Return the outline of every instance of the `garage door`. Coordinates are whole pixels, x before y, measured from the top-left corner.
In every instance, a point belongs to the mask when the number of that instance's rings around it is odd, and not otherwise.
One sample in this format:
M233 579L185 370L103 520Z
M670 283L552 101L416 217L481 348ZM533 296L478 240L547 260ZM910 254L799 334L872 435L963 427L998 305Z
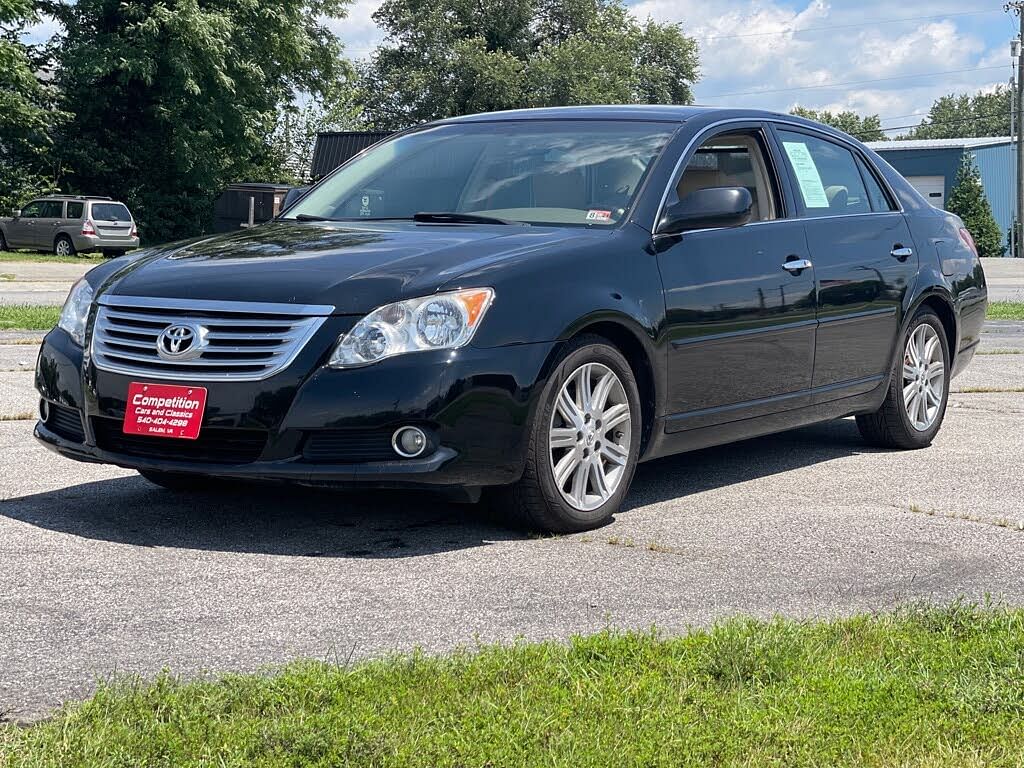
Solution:
M944 208L945 177L941 176L908 176L907 180L932 206L939 208Z

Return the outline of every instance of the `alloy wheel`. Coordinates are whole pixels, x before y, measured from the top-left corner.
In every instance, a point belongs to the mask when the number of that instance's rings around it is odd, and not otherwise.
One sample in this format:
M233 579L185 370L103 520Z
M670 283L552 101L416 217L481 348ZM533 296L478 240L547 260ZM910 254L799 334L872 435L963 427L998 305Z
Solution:
M71 256L71 242L64 238L62 238L56 241L55 250L57 256Z
M560 389L549 428L549 456L556 486L565 501L579 511L589 511L598 508L616 492L626 473L630 451L632 422L629 401L621 381L611 369L600 363L584 363L570 375Z
M937 332L933 326L923 322L908 337L904 356L902 374L904 408L911 423L916 430L923 432L931 427L939 415L945 387L945 364L942 345Z

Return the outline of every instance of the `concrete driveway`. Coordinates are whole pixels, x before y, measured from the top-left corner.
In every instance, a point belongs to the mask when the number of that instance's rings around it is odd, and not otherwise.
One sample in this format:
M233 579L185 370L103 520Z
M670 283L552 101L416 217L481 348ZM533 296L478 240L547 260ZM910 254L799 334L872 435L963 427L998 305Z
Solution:
M129 671L151 676L165 666L182 673L256 669L300 656L344 660L420 646L434 652L483 641L564 637L609 626L677 632L730 615L828 616L889 608L910 600L997 599L1024 604L1024 391L1024 361L1024 354L982 354L955 387L946 421L933 447L915 453L868 450L851 419L642 465L622 514L609 527L584 535L527 539L492 522L485 509L455 506L423 494L335 494L236 487L228 493L183 497L155 488L130 471L64 461L31 441L31 420L0 421L0 712L28 720L67 700L88 695L96 679ZM34 408L30 371L20 370L22 353L0 347L0 415L11 417ZM986 329L985 353L1024 349L1024 324L1002 323Z

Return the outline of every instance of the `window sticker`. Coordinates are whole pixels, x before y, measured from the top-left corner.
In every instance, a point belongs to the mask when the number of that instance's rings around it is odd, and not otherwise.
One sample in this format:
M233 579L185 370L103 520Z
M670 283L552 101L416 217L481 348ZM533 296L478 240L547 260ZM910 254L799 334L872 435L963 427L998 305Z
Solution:
M782 142L793 168L806 208L830 208L829 201L816 166L806 144L802 142Z
M611 220L613 212L605 210L588 210L586 217L586 221L593 221L606 222Z

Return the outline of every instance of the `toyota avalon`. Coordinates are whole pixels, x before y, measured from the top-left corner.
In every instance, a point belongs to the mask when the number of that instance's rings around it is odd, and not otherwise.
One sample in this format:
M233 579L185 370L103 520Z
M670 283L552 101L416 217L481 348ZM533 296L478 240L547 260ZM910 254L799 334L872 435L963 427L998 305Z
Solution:
M851 415L870 444L908 450L929 445L942 424L951 380L975 354L987 303L986 281L970 234L958 217L932 207L875 153L843 133L797 117L748 110L625 106L556 108L476 115L422 125L395 136L351 159L273 221L253 229L145 250L99 265L74 287L39 356L35 382L41 396L37 438L64 457L134 468L154 483L178 492L234 481L257 480L334 487L432 488L469 502L485 492L533 530L576 531L604 524L620 506L638 462Z

